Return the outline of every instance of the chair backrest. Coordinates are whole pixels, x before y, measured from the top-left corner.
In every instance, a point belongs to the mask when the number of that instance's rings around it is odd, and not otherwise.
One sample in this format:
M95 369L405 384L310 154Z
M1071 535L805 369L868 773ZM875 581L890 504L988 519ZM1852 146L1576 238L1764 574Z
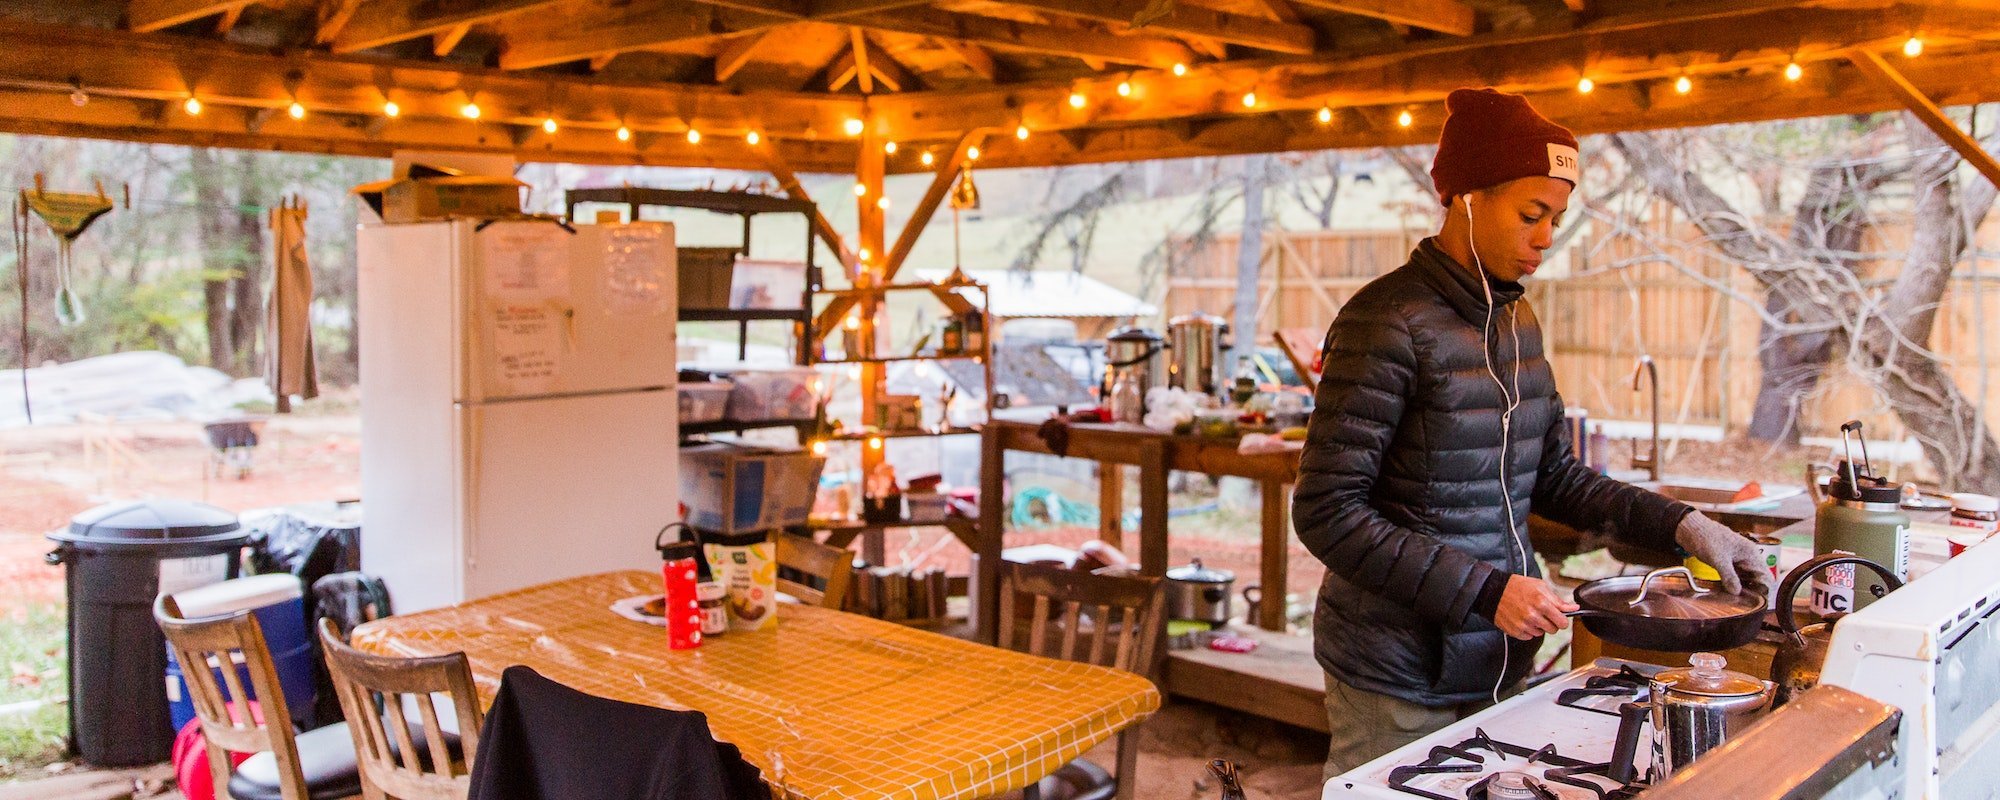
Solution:
M355 746L357 763L364 784L401 800L464 800L470 790L471 768L483 720L467 657L462 653L420 658L391 658L362 653L342 641L336 623L323 617L318 626L325 659ZM446 695L454 712L463 759L452 757L433 695ZM410 720L405 713L413 707L419 719ZM411 722L422 726L412 735Z
M162 594L154 603L154 617L181 670L206 742L214 787L226 787L233 767L227 752L273 751L283 800L307 800L307 792L284 695L267 645L256 617L248 610L199 619L186 619L171 595ZM250 681L245 687L238 664Z
M844 606L853 569L853 554L848 550L819 543L809 538L781 532L775 534L775 556L778 569L777 585L779 590L799 599L803 603L839 610ZM790 577L788 573L796 574L798 578ZM816 581L818 585L806 581Z
M1151 577L1098 575L1054 566L1006 562L1001 570L998 646L1002 648L1073 661L1080 661L1150 675L1163 622L1164 592L1160 579ZM1024 619L1028 626L1026 646L1016 640ZM1087 654L1078 650L1084 639L1089 639Z

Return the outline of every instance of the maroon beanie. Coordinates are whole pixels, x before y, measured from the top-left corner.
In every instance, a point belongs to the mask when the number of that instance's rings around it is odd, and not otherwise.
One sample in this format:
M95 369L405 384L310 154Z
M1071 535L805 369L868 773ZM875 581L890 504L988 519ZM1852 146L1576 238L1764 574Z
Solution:
M1457 195L1532 176L1556 177L1577 185L1580 168L1576 138L1570 131L1537 113L1523 96L1486 89L1456 89L1447 96L1447 113L1431 175L1441 204L1448 207Z

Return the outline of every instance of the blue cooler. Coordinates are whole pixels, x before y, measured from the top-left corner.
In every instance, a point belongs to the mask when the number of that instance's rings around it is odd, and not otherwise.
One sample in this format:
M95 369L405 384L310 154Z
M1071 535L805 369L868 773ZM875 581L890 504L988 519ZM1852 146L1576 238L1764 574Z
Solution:
M191 619L224 615L247 609L254 610L281 684L290 716L297 722L311 718L315 693L314 646L305 616L301 581L291 574L275 573L235 579L177 593L174 597L184 618ZM176 731L195 717L195 711L179 665L170 649L165 676L171 721ZM246 665L237 664L245 691L251 691Z

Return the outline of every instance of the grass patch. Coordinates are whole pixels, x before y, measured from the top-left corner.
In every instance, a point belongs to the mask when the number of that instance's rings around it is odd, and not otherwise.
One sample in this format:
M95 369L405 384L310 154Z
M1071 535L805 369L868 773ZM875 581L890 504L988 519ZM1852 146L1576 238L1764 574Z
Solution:
M31 711L0 715L0 782L41 775L41 767L63 759L67 732L65 626L64 609L58 604L35 604L15 608L0 617L0 706L43 699L47 703Z

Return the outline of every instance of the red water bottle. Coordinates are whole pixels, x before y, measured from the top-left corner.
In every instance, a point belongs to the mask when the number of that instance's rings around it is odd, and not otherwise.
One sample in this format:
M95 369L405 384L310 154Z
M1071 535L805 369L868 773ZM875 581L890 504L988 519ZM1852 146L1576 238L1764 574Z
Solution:
M663 528L656 537L656 547L663 557L663 611L671 649L687 649L698 647L702 640L702 622L697 593L698 567L701 556L699 544L677 536L673 541L665 540L669 531L679 527L684 534L692 529L681 523L672 523Z

